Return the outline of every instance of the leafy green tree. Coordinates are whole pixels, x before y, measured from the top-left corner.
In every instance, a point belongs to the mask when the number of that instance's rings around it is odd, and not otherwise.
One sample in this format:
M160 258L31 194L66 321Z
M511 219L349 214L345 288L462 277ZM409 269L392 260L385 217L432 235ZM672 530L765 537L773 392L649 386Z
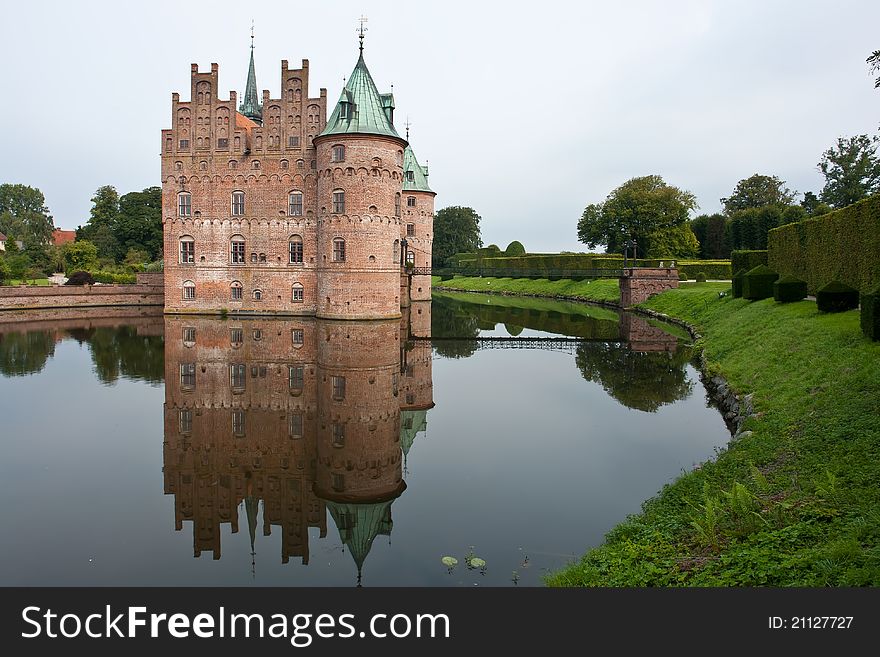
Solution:
M800 204L811 218L812 217L820 216L826 214L832 210L831 206L821 200L812 192L804 192L804 197Z
M12 239L28 240L45 245L51 243L52 232L54 228L53 219L48 213L43 194L39 189L19 184L0 184L0 231Z
M821 200L836 208L842 208L875 193L880 191L880 160L876 155L878 139L864 134L851 137L837 139L836 145L824 152L818 166L826 181L820 196Z
M34 238L29 238L24 241L24 247L23 252L28 258L30 262L30 269L42 274L48 273L52 268L52 259L49 252L51 246L40 243L34 240Z
M92 243L86 240L81 240L73 242L69 242L62 247L65 267L65 271L69 273L77 271L87 271L95 269L98 263L98 254L97 247Z
M634 237L637 241L640 256L649 251L650 236L660 230L679 226L687 221L689 212L697 207L695 196L690 192L666 184L658 174L630 179L611 192L603 203L587 205L578 224L578 239L592 248L604 244L608 253L622 252L626 240Z
M740 210L732 215L728 224L728 241L733 250L767 250L768 232L772 229L790 223L795 223L807 217L806 211L800 206L791 206L770 205L762 207Z
M471 207L451 206L442 209L435 214L433 226L434 230L432 257L432 264L437 267L442 266L450 256L462 252L475 252L482 244L479 222L481 218Z
M869 70L872 75L880 72L880 50L875 50L866 60L866 62L869 66ZM875 80L875 88L880 88L880 75Z
M93 204L87 224L77 229L77 241L87 240L97 247L99 257L112 259L114 262L121 258L120 246L115 234L115 229L119 214L119 195L113 186L106 185L97 189L91 200Z
M754 174L748 178L739 181L730 197L720 199L724 207L725 214L731 216L738 211L753 208L758 208L770 205L778 205L787 206L791 204L797 196L797 192L793 192L785 186L785 182L777 177L758 174Z
M699 258L704 259L725 259L730 257L730 247L727 240L727 227L728 219L721 214L716 213L711 215L699 215L689 223L700 245Z
M11 277L11 271L8 263L5 257L0 257L0 285L7 283Z
M660 229L648 235L647 258L693 258L699 255L700 245L689 224L683 223L678 225Z
M130 248L127 253L124 262L128 267L140 270L142 265L150 262L150 255L145 251L134 248Z
M17 252L6 257L10 273L10 277L13 279L21 280L25 278L27 273L33 265L27 255L22 252Z
M119 212L114 227L114 235L119 244L120 250L125 253L132 249L148 252L147 262L161 258L163 246L163 230L161 217L162 197L161 187L153 186L138 192L130 192L119 198Z

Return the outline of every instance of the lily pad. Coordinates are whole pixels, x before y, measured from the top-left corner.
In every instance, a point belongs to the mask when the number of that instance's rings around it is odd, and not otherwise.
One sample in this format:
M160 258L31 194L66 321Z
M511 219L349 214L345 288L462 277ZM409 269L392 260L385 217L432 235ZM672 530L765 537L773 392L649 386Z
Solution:
M469 560L469 566L473 568L484 568L486 565L486 561L478 557L474 557Z
M450 568L454 567L458 564L458 560L456 558L449 556L445 556L440 560L444 565Z

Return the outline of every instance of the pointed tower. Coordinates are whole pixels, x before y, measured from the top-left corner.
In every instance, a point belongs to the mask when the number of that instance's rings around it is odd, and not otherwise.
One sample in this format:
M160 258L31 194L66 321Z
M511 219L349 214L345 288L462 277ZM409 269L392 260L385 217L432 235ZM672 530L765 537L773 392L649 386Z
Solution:
M317 155L318 257L317 317L340 319L371 319L400 317L400 243L402 219L402 191L404 150L407 144L393 126L394 101L392 94L380 94L365 64L362 33L359 58L324 129L314 140Z
M404 154L403 208L404 218L402 229L402 241L406 246L404 254L404 264L408 267L410 262L416 273L421 268L430 268L432 263L432 252L434 201L436 194L428 185L428 168L420 165L411 147L407 145ZM410 298L411 302L431 300L431 274L415 273L410 281ZM407 127L407 142L409 139L409 131Z
M257 90L254 59L254 36L252 27L249 68L245 91L243 97L243 101L239 107L239 112L248 118L262 125L262 106L259 102L259 98Z

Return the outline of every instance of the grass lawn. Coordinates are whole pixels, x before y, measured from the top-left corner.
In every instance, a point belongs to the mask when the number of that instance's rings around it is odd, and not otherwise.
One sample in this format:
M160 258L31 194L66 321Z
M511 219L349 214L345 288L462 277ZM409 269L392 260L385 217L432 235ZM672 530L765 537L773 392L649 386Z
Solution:
M456 277L442 282L439 277L432 277L432 285L437 288L465 291L507 293L553 297L564 297L572 299L615 303L619 301L619 284L617 279L599 279L576 281L568 279L553 281L546 279L539 279L476 277Z
M23 284L41 286L47 286L51 285L50 281L46 278L41 278L37 279L23 280L19 280L13 279L8 281L5 285L12 286L17 286Z
M739 394L753 393L756 416L747 420L743 428L752 431L696 470L684 474L644 504L642 513L626 520L607 534L605 544L589 551L581 561L547 577L547 583L554 586L685 586L772 585L779 586L880 585L880 342L870 342L859 330L858 311L821 315L811 300L782 305L770 300L751 302L717 294L730 286L712 283L683 286L652 298L642 306L685 320L699 330L709 372L722 374Z

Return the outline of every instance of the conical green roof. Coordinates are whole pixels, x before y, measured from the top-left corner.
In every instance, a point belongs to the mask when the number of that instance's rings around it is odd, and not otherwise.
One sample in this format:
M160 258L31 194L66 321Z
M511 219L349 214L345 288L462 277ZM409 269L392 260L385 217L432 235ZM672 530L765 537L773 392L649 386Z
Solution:
M254 61L253 44L251 50L248 75L243 100L239 107L239 111L245 116L257 122L261 122L262 114L262 106L259 102L259 98L257 90Z
M427 410L421 410L413 411L411 410L402 410L401 415L400 444L404 456L407 456L410 449L418 433L425 430L427 425Z
M404 152L404 160L403 164L404 174L404 178L403 191L418 191L433 192L428 185L428 178L427 169L421 166L418 162L410 146L408 144Z
M357 566L359 583L363 565L368 555L374 540L378 535L390 535L392 530L391 507L393 500L371 504L346 504L327 501L326 505L337 527L341 541L348 547Z
M400 138L392 122L394 105L393 94L380 94L367 68L361 51L358 61L341 94L340 98L323 131L318 136L341 134L370 134L391 136Z

